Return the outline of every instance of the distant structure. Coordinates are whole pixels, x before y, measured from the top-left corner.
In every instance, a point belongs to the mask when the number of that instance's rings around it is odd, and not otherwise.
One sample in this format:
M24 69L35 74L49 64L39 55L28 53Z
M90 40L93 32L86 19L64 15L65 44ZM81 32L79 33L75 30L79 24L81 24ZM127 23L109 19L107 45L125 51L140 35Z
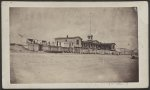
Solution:
M82 47L86 49L90 49L103 50L113 50L111 51L115 50L115 43L102 43L96 40L93 40L93 35L91 34L92 28L91 21L92 23L91 18L91 12L90 15L90 32L88 36L87 35L88 40L86 41L82 41Z
M61 37L55 38L55 42L57 43L57 46L66 47L72 47L76 48L79 47L85 49L89 49L91 51L90 49L95 50L109 50L114 51L115 49L115 43L102 43L96 40L93 40L93 35L91 33L92 28L91 21L91 12L90 15L90 23L89 27L90 25L89 35L87 35L87 39L89 40L85 41L82 41L82 38L78 36L76 37L68 37L68 34L67 37Z
M55 38L55 42L48 42L44 40L28 39L27 38L26 44L27 42L27 47L29 50L36 51L42 51L58 53L60 52L63 53L61 52L68 53L77 53L90 54L94 53L92 54L114 54L112 53L116 52L115 45L117 44L113 43L102 43L97 40L95 40L93 39L93 35L91 33L92 28L91 23L91 12L90 14L90 31L89 29L90 33L87 36L87 40L83 40L80 36L70 37L68 35L65 37L57 37Z
M81 37L78 36L74 37L69 37L68 35L65 37L59 37L55 38L55 42L51 43L44 40L28 39L27 40L28 49L34 51L40 51L53 52L57 53L59 52L63 53L61 52L68 53L78 53L93 54L91 53L96 54L112 54L116 51L115 46L117 44L113 43L102 43L97 40L93 40L93 36L89 39L85 41L83 41Z
M55 38L56 45L58 46L67 47L82 47L82 38L78 36L74 37L68 37L68 34L67 37L61 37Z
M61 37L55 38L55 42L58 43L55 45L63 47L79 47L77 48L81 47L79 48L90 49L96 49L101 50L99 49L106 50L113 50L111 51L115 50L115 45L117 44L113 43L102 43L97 40L93 40L92 37L93 39L93 35L89 40L89 36L88 35L88 40L84 41L82 41L82 38L78 36L76 37L68 37L68 34L67 37Z
M86 37L88 37L88 40L93 40L93 36L94 35L90 34Z
M117 48L117 52L118 51L120 55L131 55L132 54L132 50L131 50L124 48Z
M88 40L93 40L93 35L91 33L91 27L92 29L91 22L91 12L90 14L90 34L86 37L88 37Z

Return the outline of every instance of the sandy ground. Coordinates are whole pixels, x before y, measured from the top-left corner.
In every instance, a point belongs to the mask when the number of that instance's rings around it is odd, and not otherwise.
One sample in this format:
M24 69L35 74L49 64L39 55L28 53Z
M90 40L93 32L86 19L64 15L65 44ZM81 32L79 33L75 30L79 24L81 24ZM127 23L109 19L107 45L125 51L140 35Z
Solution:
M126 55L119 55L121 56L113 55L104 55L84 54L60 54L48 53L44 54L38 53L11 53L10 56L11 60L10 61L10 75L11 83L96 83L101 82L99 83L108 82L137 82L138 80L138 60L132 59L130 59L130 56Z

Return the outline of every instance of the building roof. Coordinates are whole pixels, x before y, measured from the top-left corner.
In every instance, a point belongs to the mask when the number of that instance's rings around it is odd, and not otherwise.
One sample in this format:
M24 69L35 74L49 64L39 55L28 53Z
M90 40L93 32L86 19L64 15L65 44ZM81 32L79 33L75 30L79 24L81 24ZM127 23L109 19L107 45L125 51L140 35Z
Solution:
M78 36L74 36L76 37L59 37L55 38L55 40L58 39L71 39L80 38L82 41L82 38Z
M83 41L83 43L93 43L98 44L107 45L116 44L114 43L102 43L97 40L86 40L88 41Z
M114 43L102 43L100 44L107 45L114 44L117 45Z
M93 43L97 44L102 43L97 40L86 40L88 41L83 41L83 43Z

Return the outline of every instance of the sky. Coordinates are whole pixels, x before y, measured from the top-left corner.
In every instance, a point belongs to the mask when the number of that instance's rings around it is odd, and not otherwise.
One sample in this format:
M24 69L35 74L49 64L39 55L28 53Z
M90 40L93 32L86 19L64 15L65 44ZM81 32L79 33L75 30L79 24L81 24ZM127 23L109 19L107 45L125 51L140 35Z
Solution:
M87 35L90 34L90 16L91 18L91 34L93 35L93 39L103 43L116 43L116 47L121 48L134 49L138 47L138 35L138 27L137 12L136 8L130 7L70 7L72 8L67 7L57 8L31 7L11 7L10 10L10 42L13 43L18 43L21 38L20 35L24 37L25 38L31 38L41 40L54 41L54 38L59 37L65 37L68 35L69 37L80 36L83 40L87 40Z

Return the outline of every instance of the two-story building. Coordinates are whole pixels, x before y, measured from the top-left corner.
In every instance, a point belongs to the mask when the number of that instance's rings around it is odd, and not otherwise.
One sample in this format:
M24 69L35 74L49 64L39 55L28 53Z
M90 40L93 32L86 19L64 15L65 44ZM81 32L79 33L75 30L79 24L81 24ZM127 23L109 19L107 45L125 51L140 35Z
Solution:
M68 37L68 34L67 37L61 37L55 38L55 42L57 46L66 47L82 47L82 38L78 36L74 37Z

